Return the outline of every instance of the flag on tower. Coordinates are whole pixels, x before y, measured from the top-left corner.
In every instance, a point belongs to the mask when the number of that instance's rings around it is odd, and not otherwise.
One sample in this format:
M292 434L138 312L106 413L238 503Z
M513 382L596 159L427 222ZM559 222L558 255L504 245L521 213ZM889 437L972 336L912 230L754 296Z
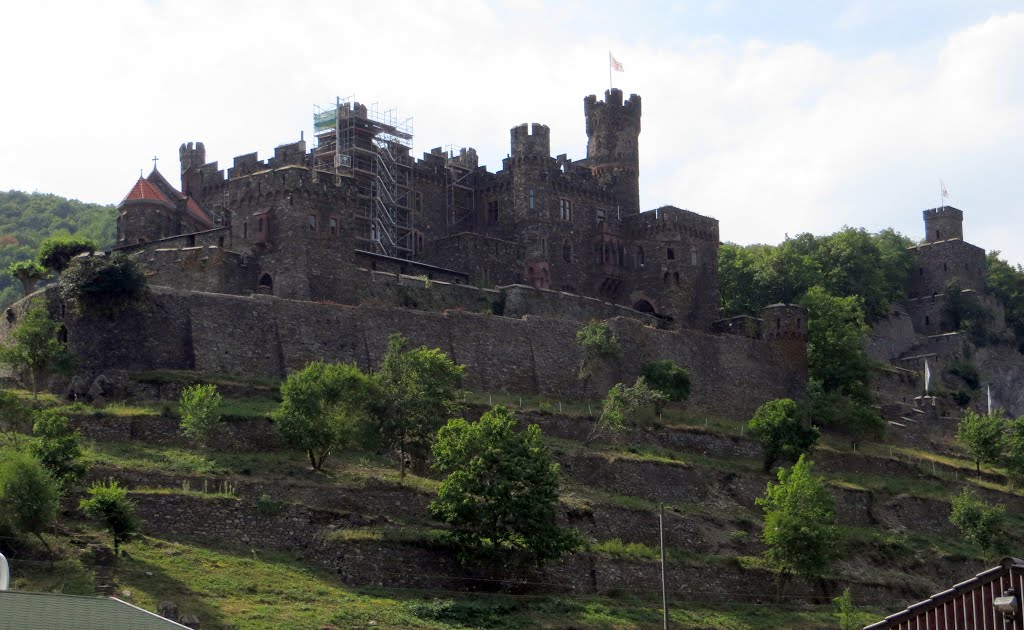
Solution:
M615 59L611 52L609 52L609 61L610 69L619 72L624 72L624 68L622 63Z
M945 186L943 181L940 178L940 182L941 196L943 200L947 200L949 198L949 194L948 191Z

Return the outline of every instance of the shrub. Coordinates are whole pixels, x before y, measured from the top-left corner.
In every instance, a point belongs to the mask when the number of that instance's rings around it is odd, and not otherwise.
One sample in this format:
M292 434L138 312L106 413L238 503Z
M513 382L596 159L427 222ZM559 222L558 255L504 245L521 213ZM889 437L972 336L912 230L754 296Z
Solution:
M179 414L181 418L180 428L184 435L201 446L205 446L208 442L210 436L221 419L219 411L222 399L215 384L198 384L183 388L179 401Z
M30 451L49 472L61 492L65 492L75 485L85 474L86 466L81 460L81 449L79 432L70 430L67 417L52 410L41 410L35 414L33 429L35 439L30 445Z
M806 424L798 418L796 403L790 399L776 399L763 404L755 413L748 426L752 434L760 440L764 455L763 469L767 473L779 458L795 460L811 450L819 438L819 431L814 427Z
M980 376L977 368L974 364L964 361L957 361L948 368L949 373L959 377L973 390L979 389L980 381Z
M91 256L75 260L61 276L60 296L80 312L96 312L104 314L114 314L138 300L144 295L147 285L145 275L134 260L123 254L116 253L108 256Z
M576 334L577 343L581 347L583 355L578 372L578 378L588 381L593 377L594 371L600 362L620 356L622 350L618 339L605 322L594 320L581 327Z
M118 553L120 544L129 540L138 528L138 521L136 516L134 503L128 498L126 488L119 486L116 481L111 480L107 485L97 481L88 490L89 498L80 500L79 507L85 515L98 520L108 531L113 539L115 555Z
M670 360L661 360L663 361L650 362L643 365L640 373L651 387L659 391L670 401L677 402L686 400L689 396L691 385L689 372ZM656 413L661 413L663 404L657 404Z
M1005 508L1001 505L991 505L977 498L973 490L965 487L960 494L952 498L949 520L961 532L965 539L978 545L986 555L991 551L1000 547L1001 527L1005 517Z
M48 548L41 535L52 523L56 517L58 506L58 490L55 483L41 463L26 453L12 450L0 451L0 528L18 533L35 535Z
M639 376L633 386L627 386L622 383L617 383L607 394L602 405L602 411L586 441L590 441L606 431L620 433L626 430L629 417L645 406L651 404L657 406L664 403L666 397L661 392L649 387L646 382L644 376Z
M80 254L97 250L95 242L86 238L66 236L54 236L46 239L41 243L37 256L39 263L44 267L58 273L62 272L69 266L71 259Z

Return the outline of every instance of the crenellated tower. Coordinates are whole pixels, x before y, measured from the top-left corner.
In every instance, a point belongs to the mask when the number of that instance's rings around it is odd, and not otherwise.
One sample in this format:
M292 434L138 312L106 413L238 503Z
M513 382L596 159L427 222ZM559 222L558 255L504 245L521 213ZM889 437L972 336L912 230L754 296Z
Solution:
M594 94L584 98L584 107L588 140L587 161L593 172L605 185L615 190L622 215L639 213L639 164L638 139L641 129L641 98L634 93L623 103L623 91L616 89L606 90L604 101L598 101Z
M181 179L182 193L187 196L196 197L200 195L202 184L202 178L201 169L206 162L205 146L202 142L190 143L182 143L179 149L179 156L181 168Z

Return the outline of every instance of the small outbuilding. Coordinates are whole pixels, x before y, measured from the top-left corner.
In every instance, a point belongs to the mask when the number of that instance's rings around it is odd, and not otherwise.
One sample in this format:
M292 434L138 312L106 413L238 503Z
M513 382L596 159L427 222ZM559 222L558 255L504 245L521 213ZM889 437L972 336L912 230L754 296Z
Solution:
M1002 560L999 565L914 605L877 623L868 626L863 630L1024 630L1024 614L1021 609L1021 600L1024 593L1024 560L1008 557Z

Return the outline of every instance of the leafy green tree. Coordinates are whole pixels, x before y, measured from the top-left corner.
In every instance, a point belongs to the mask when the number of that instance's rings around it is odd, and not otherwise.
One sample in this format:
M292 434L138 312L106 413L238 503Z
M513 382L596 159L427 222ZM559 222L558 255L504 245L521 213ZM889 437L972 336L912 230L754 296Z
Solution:
M819 380L826 392L837 392L865 402L871 399L868 385L870 363L864 349L864 342L868 329L865 322L862 301L859 297L837 297L820 287L812 287L804 297L802 303L808 311L808 356L810 377Z
M640 376L631 387L619 382L609 390L602 404L602 411L586 441L589 442L605 432L623 433L628 427L628 419L642 408L648 405L658 406L665 403L666 396L658 390L648 386L644 376Z
M880 439L885 433L885 421L872 406L836 392L827 392L819 380L810 378L805 399L798 404L797 417L815 426L838 430L849 437L854 448L864 439Z
M986 555L995 550L1001 550L1002 526L1005 519L1005 507L1001 505L991 505L978 498L972 489L965 487L960 494L952 498L949 520L959 530L966 540L978 545Z
M276 426L288 443L305 451L314 470L320 470L330 453L352 444L358 438L360 423L365 421L370 394L370 379L354 365L314 362L288 377L281 387L282 402L274 416Z
M41 535L55 520L58 508L58 491L54 481L40 462L26 453L8 449L0 452L0 524L16 533L35 535L49 550L49 547Z
M1024 268L1020 265L1013 266L999 256L1001 252L994 250L987 253L986 278L986 290L1000 300L1005 308L1005 317L1007 325L1015 333L1018 345L1018 350L1024 352Z
M963 293L958 279L954 278L947 286L944 292L944 299L941 313L944 329L956 331L965 330L977 346L985 346L989 341L989 328L992 318L991 313L975 299Z
M818 429L806 423L799 418L797 404L789 398L769 401L760 406L748 424L751 434L760 440L763 452L763 470L768 473L774 464L781 459L795 460L807 453L814 447L820 435Z
M139 525L135 512L135 505L127 495L127 489L119 485L116 481L111 480L107 483L96 482L88 490L88 498L82 499L79 504L79 508L85 515L98 521L111 535L113 540L115 557L119 551L120 544L129 540L133 534L137 532Z
M103 314L112 314L140 299L145 293L147 286L146 276L135 260L123 254L115 253L108 256L93 256L77 259L67 267L62 275L60 289L60 296L73 305L76 310L97 312Z
M222 398L218 391L217 386L212 384L197 384L183 388L179 401L179 414L181 418L180 428L184 435L201 446L206 446L212 433L221 420L220 409Z
M33 422L31 408L22 402L19 398L9 391L0 390L0 435L9 446L17 446L21 435L28 435L31 431Z
M998 414L986 415L967 410L958 425L956 437L957 444L964 450L976 465L976 469L979 474L981 464L993 465L999 461L1003 450L1004 433L1007 427L1006 419Z
M7 269L10 276L21 282L23 290L23 295L27 296L33 291L37 282L46 278L50 275L45 268L34 260L22 260L10 264Z
M840 630L860 630L863 624L859 624L856 619L856 610L853 604L852 596L848 586L843 592L841 596L833 599L836 610L835 615L839 623Z
M813 462L802 455L791 469L780 468L777 475L778 483L769 483L764 497L755 501L764 510L763 540L766 545L765 558L785 579L794 574L811 579L821 574L834 559L839 538L833 499L822 479L812 474Z
M583 354L577 377L586 382L590 381L597 367L601 362L616 358L621 355L621 346L617 337L610 329L605 321L592 320L578 330L576 336L577 342L581 349Z
M0 346L0 362L9 366L17 371L27 373L34 398L38 397L38 380L48 373L66 373L74 369L74 356L57 338L57 333L61 325L51 320L46 310L42 307L35 307L28 311L21 322L12 333L14 344L10 346Z
M557 526L559 469L542 440L539 426L532 425L519 432L514 414L505 407L497 406L471 425L463 419L453 419L440 429L433 451L436 469L446 476L439 486L437 499L429 505L430 515L452 527L452 537L464 548L463 559L492 560L502 559L507 551L525 552L537 565L552 560L577 548L581 542L575 532Z
M650 386L661 393L668 401L679 402L688 399L691 387L689 371L670 360L662 360L647 363L642 366L640 373ZM655 402L655 412L661 414L664 403Z
M80 434L69 429L68 418L53 410L36 411L33 432L35 439L29 446L29 450L45 467L57 484L58 489L63 493L73 487L85 474L86 466L81 460Z
M1007 429L1003 437L1003 463L1013 481L1019 485L1024 478L1024 415L1013 420L1008 420L1006 424Z
M449 418L461 412L458 390L465 367L455 363L439 349L430 349L425 346L407 350L408 339L397 333L389 336L388 347L377 372L373 375L374 397L371 406L375 432L374 438L382 447L397 451L399 457L400 475L404 478L407 457L426 458L429 454L438 429Z
M41 244L37 255L39 263L44 267L59 274L63 272L69 266L71 259L80 254L96 251L97 247L94 241L84 238L58 235L47 238Z

